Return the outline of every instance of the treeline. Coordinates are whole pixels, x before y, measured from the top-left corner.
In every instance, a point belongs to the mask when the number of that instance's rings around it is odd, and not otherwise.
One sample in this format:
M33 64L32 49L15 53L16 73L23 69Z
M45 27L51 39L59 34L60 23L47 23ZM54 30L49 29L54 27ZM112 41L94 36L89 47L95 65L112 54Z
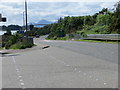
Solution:
M27 34L31 36L36 35L44 35L49 34L48 38L55 38L62 37L66 36L66 34L76 33L81 34L113 34L111 33L116 34L120 34L120 2L117 2L115 6L115 10L111 12L107 9L109 8L104 8L100 11L99 12L94 14L94 15L83 16L73 17L67 16L69 17L60 18L57 23L51 24L46 26L42 28L33 28L35 29L26 33Z
M52 25L47 25L41 28L38 28L34 27L33 30L25 32L25 34L23 35L32 36L41 35L45 35L50 33L50 29Z
M7 26L3 25L2 28L3 31L7 31L10 30L8 31L13 30L18 30L22 29L22 27L18 25L9 25Z

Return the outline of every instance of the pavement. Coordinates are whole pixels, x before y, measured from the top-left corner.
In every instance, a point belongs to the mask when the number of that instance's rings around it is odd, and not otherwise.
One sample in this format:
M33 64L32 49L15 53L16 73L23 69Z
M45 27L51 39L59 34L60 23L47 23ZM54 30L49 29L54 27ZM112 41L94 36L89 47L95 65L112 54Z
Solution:
M88 48L92 50L93 48L93 52L101 49L110 51L111 49L108 50L107 45L111 47L116 50L115 45L111 44L106 44L106 48L101 46L100 49L97 48L100 46L98 43L92 44L94 43L89 43L89 47L88 47L88 43L84 42L78 46L78 42L66 41L67 42L61 41L56 41L44 40L40 38L34 40L37 46L32 48L33 49L20 50L12 52L9 53L2 56L2 88L53 88L117 88L118 86L118 63L115 62L117 62L116 57L112 57L116 60L112 60L107 57L107 58L101 56L97 57L96 55L90 54L89 56L88 52L86 55L86 52ZM69 47L70 42L75 44L76 46L74 50ZM113 56L116 56L114 55L117 51L112 50L110 53L112 52ZM80 47L79 53L76 47ZM84 48L81 49L80 48L81 48L84 43ZM69 48L65 48L63 46L67 47L67 44ZM97 53L97 56L99 53L95 52L93 53ZM103 50L104 54L106 53ZM47 48L42 48L45 47Z

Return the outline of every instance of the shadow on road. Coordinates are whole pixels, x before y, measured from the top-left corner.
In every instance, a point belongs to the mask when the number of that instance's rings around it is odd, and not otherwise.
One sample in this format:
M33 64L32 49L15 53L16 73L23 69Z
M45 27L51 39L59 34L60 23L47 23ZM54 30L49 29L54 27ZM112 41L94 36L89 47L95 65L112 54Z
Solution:
M6 57L17 56L21 54L16 54L4 53L0 53L0 57Z

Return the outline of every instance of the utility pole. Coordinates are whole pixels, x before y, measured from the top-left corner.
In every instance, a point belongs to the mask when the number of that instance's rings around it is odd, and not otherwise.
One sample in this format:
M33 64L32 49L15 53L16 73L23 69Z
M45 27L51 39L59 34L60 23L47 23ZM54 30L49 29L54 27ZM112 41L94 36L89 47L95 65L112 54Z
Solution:
M25 0L25 9L26 21L26 33L28 30L27 19L27 1Z

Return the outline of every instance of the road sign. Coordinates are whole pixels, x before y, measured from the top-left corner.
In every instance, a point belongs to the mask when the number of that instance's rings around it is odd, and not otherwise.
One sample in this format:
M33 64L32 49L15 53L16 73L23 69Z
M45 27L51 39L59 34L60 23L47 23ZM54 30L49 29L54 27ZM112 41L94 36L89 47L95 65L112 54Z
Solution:
M24 31L22 30L21 29L20 34L24 34Z
M6 17L2 18L2 22L6 22L6 18L4 18Z
M0 22L6 22L6 18L1 16L3 15L1 13L0 16Z

